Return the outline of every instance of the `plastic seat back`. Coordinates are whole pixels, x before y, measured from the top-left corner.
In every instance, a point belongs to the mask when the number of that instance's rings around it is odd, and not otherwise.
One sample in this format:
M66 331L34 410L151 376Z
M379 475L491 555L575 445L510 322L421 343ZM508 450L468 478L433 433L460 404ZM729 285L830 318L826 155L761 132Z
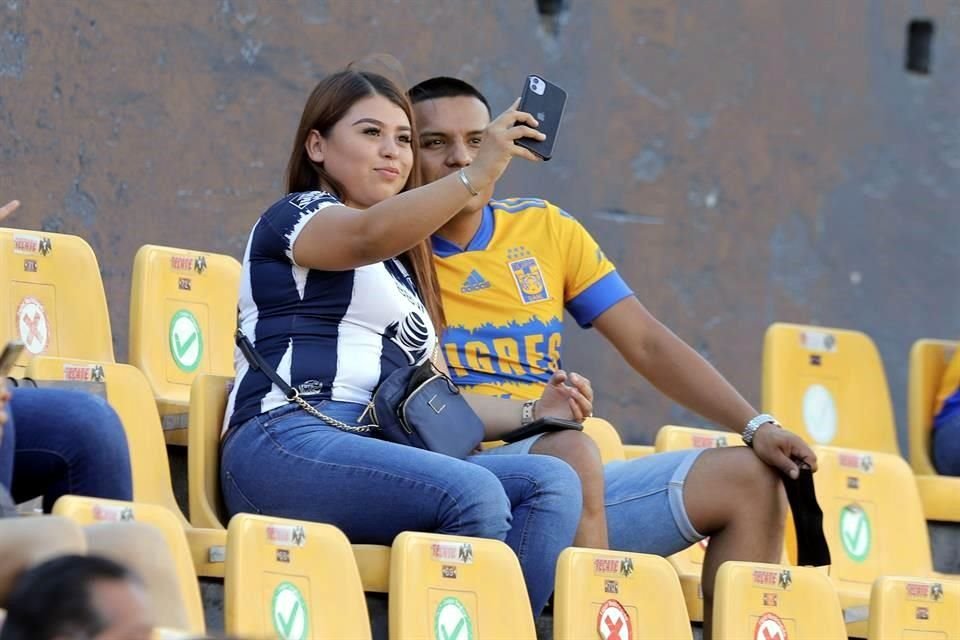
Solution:
M356 638L360 640L371 638L366 603L359 574L349 542L340 530L330 525L243 514L238 514L229 522L227 535L228 553L225 580L225 617L227 633L245 637L276 637L292 640L312 638Z
M874 342L863 332L796 324L776 323L768 328L764 338L762 400L764 411L776 416L783 425L793 430L810 443L899 454L891 399L882 361Z
M831 550L832 562L830 576L840 587L849 586L867 589L880 575L927 575L932 571L930 543L918 492L909 466L899 455L826 447L814 447L819 469L814 478L818 500L823 511L824 532Z
M228 519L221 497L219 468L220 462L219 444L227 398L233 378L209 374L199 374L194 379L191 389L189 417L190 427L188 435L188 490L191 520L194 526L213 528L225 528L224 524Z
M873 584L870 600L870 617L868 635L869 640L884 640L888 638L915 638L919 640L927 638L960 638L960 580L931 579L897 576L883 576Z
M597 444L603 463L626 460L622 442L618 432L610 422L601 418L589 417L583 421L584 432Z
M911 349L909 363L908 404L908 417L910 460L911 466L916 474L937 475L930 456L930 442L936 398L943 376L951 359L960 343L954 341L930 339L920 339L914 343Z
M183 431L186 427L191 382L197 374L204 372L233 377L234 336L237 320L236 311L241 265L231 256L144 244L135 255L131 285L129 346L130 362L144 373L152 388L167 432ZM177 444L184 444L185 434L170 434Z
M839 600L827 575L816 568L729 561L720 566L716 579L713 623L714 638L718 640L740 640L744 638L754 638L758 640L785 640L799 638L816 638L820 640L845 640L847 635Z
M576 640L593 637L644 640L671 638L679 640L692 638L684 597L677 574L664 558L651 555L569 547L562 552L558 560L553 622L555 640Z
M139 568L149 586L150 582L162 583L165 579L162 574L172 571L175 576L174 593L165 596L156 608L162 624L180 627L202 634L205 627L200 591L191 553L181 521L174 513L161 506L150 504L66 495L58 499L53 508L53 514L69 518L83 525L102 523L139 523L153 526L160 534L170 556L159 562L149 556L160 553L153 540L136 540L144 534L133 528L128 536L123 536L123 528L116 534L111 533L106 543L100 545L99 551L112 551L111 555L125 564ZM132 538L125 544L124 538Z
M21 376L30 357L40 355L71 357L111 362L115 360L107 302L97 258L89 244L78 236L4 228L0 228L0 282L7 293L0 298L0 334L9 337L18 336L26 347L14 370L14 376Z
M76 554L83 555L86 551L86 542L80 526L74 521L64 517L52 515L45 516L4 518L0 519L0 607L4 606L10 591L19 575L25 570L57 555Z
M404 531L396 537L392 546L389 595L389 633L392 640L411 638L434 638L444 640L475 638L521 640L535 640L536 636L530 604L519 562L513 552L505 543L495 540Z

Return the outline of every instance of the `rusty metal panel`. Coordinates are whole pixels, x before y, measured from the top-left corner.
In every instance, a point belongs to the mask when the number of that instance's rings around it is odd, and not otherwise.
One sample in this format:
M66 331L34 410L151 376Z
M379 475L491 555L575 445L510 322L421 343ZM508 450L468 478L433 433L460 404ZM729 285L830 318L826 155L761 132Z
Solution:
M25 203L10 225L79 234L90 242L101 260L119 357L126 355L129 279L134 251L147 242L241 255L248 230L262 209L280 194L284 165L304 97L322 75L373 51L391 52L403 62L410 82L440 73L460 75L477 84L498 108L511 102L527 72L539 72L569 90L568 113L555 159L547 165L511 167L497 194L545 196L576 215L599 239L648 308L721 369L752 402L759 402L761 334L776 319L865 329L878 341L902 419L908 345L919 336L956 337L960 332L956 286L960 181L960 7L930 0L768 2L737 0L704 3L687 0L569 1L567 11L546 29L533 0L357 2L244 0L162 2L5 0L0 6L0 199L17 197ZM648 442L663 422L703 423L653 391L596 335L569 324L566 364L593 377L600 411L620 426L628 440ZM932 74L921 77L903 70L907 23L918 16L934 23Z

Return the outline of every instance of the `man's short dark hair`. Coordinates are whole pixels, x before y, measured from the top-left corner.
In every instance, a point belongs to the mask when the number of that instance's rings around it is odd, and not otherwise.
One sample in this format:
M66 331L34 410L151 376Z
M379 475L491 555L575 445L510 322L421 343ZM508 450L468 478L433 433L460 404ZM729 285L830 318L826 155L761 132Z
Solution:
M483 103L489 113L491 113L490 106L484 95L472 85L460 79L446 76L436 76L420 82L408 91L408 96L413 104L428 100L457 97L473 97Z
M44 562L24 572L17 580L6 602L7 616L0 630L0 640L48 640L61 636L95 637L110 625L97 609L92 600L92 588L97 581L140 580L123 566L109 559L97 556L63 555Z

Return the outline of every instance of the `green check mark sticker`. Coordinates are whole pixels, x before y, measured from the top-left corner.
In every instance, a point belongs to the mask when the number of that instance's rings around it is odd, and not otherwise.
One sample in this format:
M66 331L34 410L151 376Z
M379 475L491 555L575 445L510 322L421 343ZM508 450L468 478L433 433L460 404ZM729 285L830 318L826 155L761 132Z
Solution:
M181 370L188 373L195 371L199 365L203 354L203 340L199 324L194 315L189 310L181 309L176 312L171 319L169 329L169 348L174 361Z
M275 630L282 640L302 640L308 637L309 626L306 604L300 592L295 585L289 582L281 582L275 589L272 601L272 617Z
M856 503L843 507L840 514L840 535L844 550L849 557L856 562L863 562L870 553L871 545L871 529L869 519L865 510Z
M456 597L445 597L438 605L435 616L434 640L473 640L473 631L468 612L461 602Z

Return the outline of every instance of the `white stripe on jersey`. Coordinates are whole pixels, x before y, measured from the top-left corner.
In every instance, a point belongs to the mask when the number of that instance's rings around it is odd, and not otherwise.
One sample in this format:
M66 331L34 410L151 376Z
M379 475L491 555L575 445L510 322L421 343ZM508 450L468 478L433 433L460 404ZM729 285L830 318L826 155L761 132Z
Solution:
M286 396L283 392L275 383L271 383L270 391L261 399L261 414L278 407L282 406L288 402ZM293 349L293 343L292 339L288 341L288 346L276 368L276 372L280 378L288 383L292 378L291 373L291 369Z
M239 326L252 342L254 338L253 333L255 329L258 316L258 310L255 304L242 304L246 300L252 300L252 288L249 255L250 256L253 234L260 222L258 219L249 236L242 261L242 269L240 281L238 310L247 307L246 317L238 317ZM234 385L229 394L224 416L221 436L226 432L230 418L233 413L239 387L239 383L247 373L249 366L246 359L239 348L235 346L234 351L234 368L235 374Z

